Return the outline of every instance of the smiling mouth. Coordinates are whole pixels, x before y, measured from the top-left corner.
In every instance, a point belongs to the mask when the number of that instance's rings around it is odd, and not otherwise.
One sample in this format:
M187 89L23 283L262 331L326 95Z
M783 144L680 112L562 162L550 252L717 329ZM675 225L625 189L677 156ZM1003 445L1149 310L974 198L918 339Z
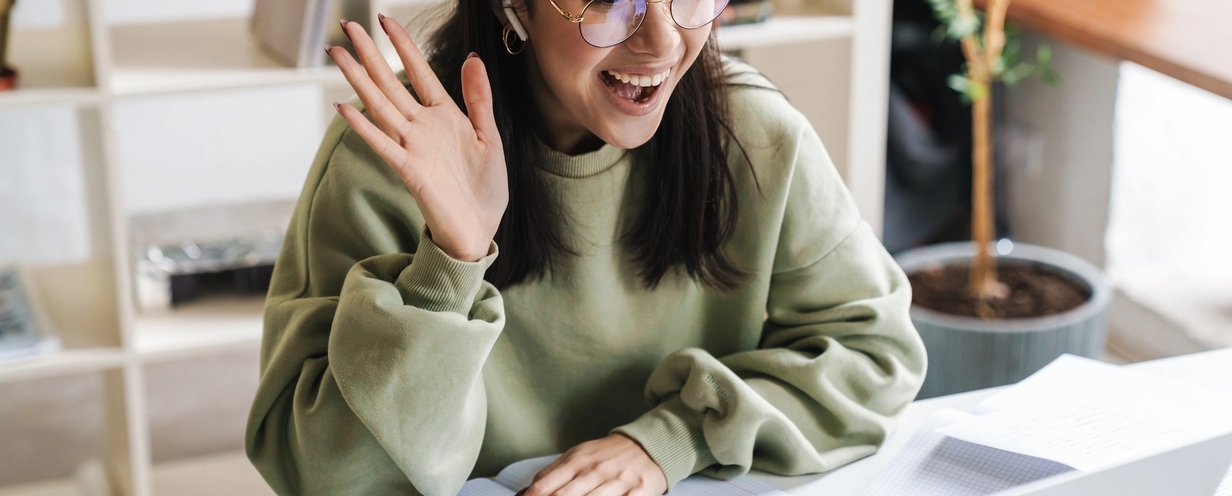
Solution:
M619 98L636 103L644 103L650 100L670 75L670 69L659 74L648 76L629 75L607 71L601 72L601 79Z

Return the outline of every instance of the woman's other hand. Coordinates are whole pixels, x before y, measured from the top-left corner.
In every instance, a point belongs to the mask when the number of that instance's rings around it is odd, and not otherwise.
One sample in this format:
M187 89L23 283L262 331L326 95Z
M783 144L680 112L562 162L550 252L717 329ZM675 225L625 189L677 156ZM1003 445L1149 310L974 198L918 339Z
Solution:
M340 68L373 119L375 125L350 104L337 104L338 110L364 140L401 178L414 197L435 243L448 255L458 260L472 262L486 256L507 205L509 196L505 161L501 139L493 116L492 93L484 65L477 56L464 61L461 73L466 115L455 104L405 29L391 18L382 16L380 22L404 64L409 81L419 97L418 102L398 79L362 26L343 20L343 30L354 45L359 63L343 48L326 47L328 54Z
M583 443L569 450L535 476L534 482L519 494L523 496L661 496L667 489L666 479L662 471L638 443L627 437L619 434L613 434L603 438Z

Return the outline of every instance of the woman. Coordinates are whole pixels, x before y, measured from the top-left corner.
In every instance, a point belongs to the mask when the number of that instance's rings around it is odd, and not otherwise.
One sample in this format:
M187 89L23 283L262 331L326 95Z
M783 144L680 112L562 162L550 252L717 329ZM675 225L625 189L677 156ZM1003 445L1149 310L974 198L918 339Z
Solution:
M380 20L407 69L405 82L391 72L360 25L342 22L360 62L340 48L327 48L364 105L341 104L312 168L275 270L266 310L261 380L247 432L247 454L274 489L283 494L455 494L467 478L488 476L519 459L564 452L524 494L659 495L693 472L728 478L754 468L785 475L825 471L874 453L922 382L926 356L908 317L910 285L859 215L809 122L750 67L719 58L710 23L726 3L709 0L532 0L500 6L487 0L461 0L425 58L397 21Z

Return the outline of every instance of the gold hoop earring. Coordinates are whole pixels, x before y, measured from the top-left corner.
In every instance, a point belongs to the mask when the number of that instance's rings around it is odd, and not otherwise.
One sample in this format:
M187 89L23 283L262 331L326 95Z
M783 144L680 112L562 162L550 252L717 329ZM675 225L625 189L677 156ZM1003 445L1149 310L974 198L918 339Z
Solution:
M520 40L521 44L515 52L510 45L510 34L514 32L511 26L506 25L502 34L502 40L507 52L511 55L518 55L526 48L526 40ZM517 37L516 32L513 37Z

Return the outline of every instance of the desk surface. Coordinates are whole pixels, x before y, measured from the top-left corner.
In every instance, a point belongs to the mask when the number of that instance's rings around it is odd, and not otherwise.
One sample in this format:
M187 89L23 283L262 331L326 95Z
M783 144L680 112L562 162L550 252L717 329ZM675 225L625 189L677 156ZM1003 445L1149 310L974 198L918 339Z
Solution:
M1232 1L1226 0L1013 0L1007 16L1013 21L1113 58L1127 60L1228 98L1232 98L1232 30L1228 27L1232 18ZM982 6L986 0L976 0L976 4Z
M888 465L891 460L904 445L914 431L936 411L947 408L969 411L983 399L995 393L1000 387L913 402L908 408L899 426L877 454L825 474L796 477L781 477L760 473L751 474L756 478L795 496L854 496L862 493ZM1191 382L1232 394L1232 348L1129 365L1126 367L1182 381Z

